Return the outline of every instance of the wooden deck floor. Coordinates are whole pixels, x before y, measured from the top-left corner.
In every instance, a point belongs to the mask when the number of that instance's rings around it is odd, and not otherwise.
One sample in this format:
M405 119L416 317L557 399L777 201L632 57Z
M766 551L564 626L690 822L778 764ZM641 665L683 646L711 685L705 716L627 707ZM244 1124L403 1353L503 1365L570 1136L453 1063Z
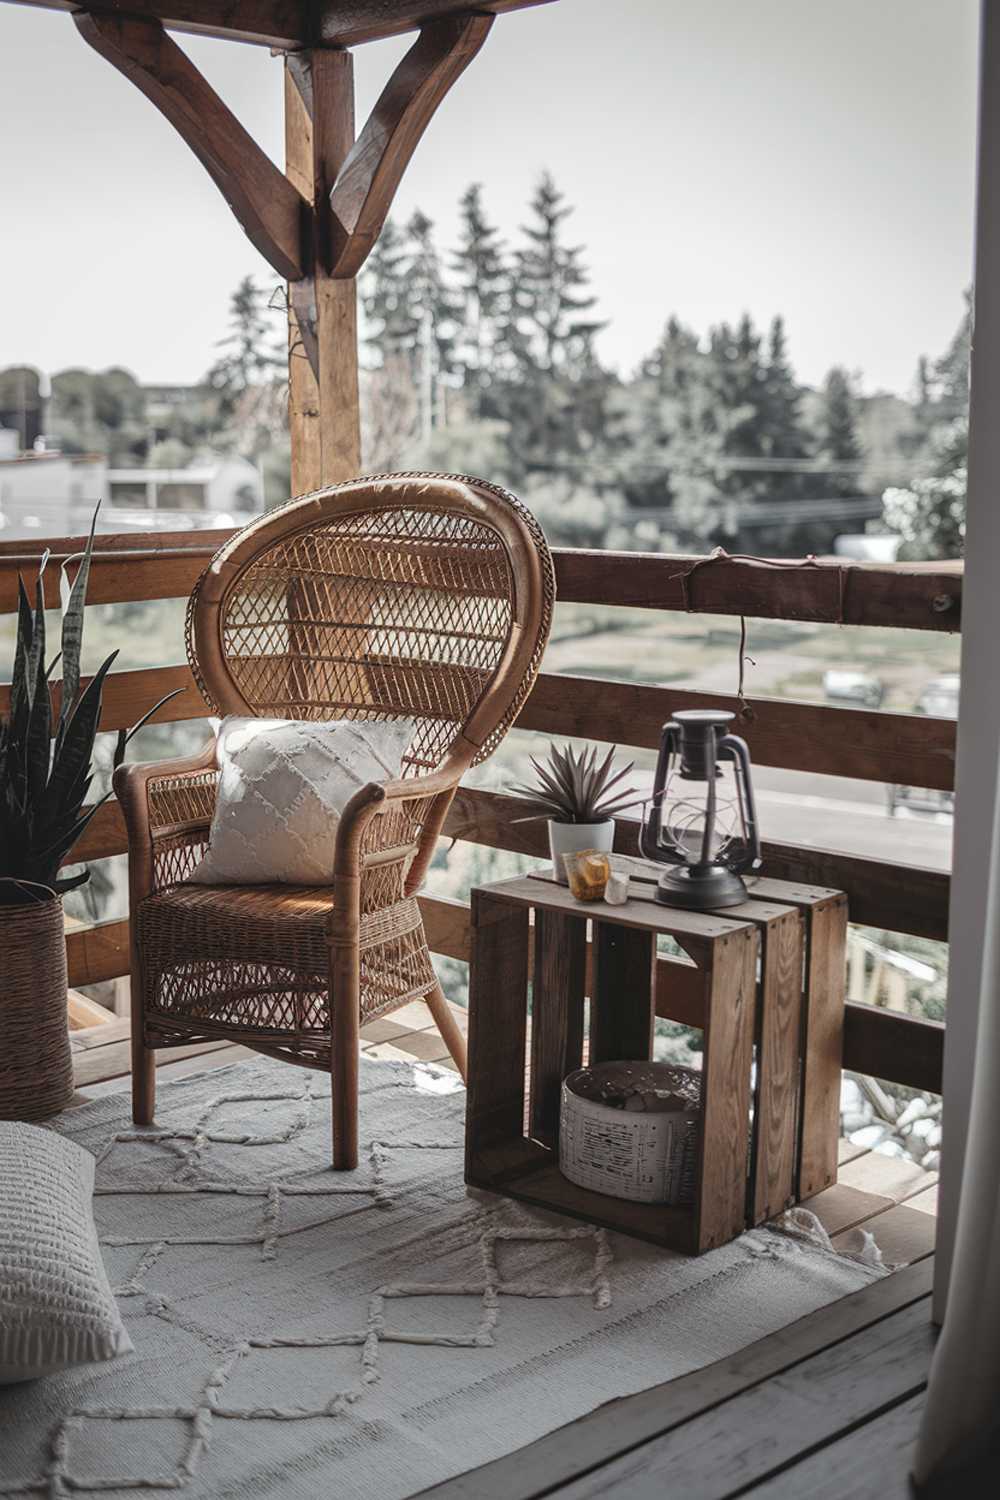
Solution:
M698 1500L806 1500L910 1500L909 1471L933 1344L930 1305L937 1192L936 1177L915 1164L841 1142L839 1182L808 1202L839 1249L858 1226L873 1233L886 1261L899 1267L894 1274L821 1310L703 1370L607 1405L498 1461L425 1491L421 1500L660 1500L667 1494ZM129 1086L128 1022L120 1021L72 1033L78 1102ZM362 1048L370 1056L453 1065L424 1005L418 1002L362 1030ZM224 1043L166 1052L158 1072L163 1079L222 1066L254 1054Z

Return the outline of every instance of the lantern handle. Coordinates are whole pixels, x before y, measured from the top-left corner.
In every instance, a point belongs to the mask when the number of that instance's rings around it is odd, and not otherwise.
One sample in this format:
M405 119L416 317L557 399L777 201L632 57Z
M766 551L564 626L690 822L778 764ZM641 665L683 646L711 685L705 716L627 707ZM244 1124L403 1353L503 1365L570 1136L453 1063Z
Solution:
M739 736L727 734L718 741L718 754L729 752L734 762L737 773L737 788L744 807L747 838L742 854L728 863L733 872L740 874L759 867L761 860L761 843L750 766L749 750L745 741Z
M681 863L680 856L663 848L660 843L662 820L662 806L670 760L679 741L680 727L673 719L663 726L655 773L653 790L649 803L649 812L644 814L639 833L639 846L642 857L657 863Z

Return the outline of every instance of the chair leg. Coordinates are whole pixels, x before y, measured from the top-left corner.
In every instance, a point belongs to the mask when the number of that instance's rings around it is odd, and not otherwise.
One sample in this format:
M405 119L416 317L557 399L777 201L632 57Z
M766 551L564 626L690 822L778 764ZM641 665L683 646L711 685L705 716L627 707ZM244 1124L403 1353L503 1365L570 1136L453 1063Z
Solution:
M463 1080L467 1082L467 1046L439 982L433 990L426 995L425 999L436 1026Z
M132 1080L132 1117L135 1125L148 1126L154 1123L156 1086L155 1073L155 1052L144 1044L143 997L141 988L134 968L131 983L131 1058Z
M331 1076L333 1151L333 1166L335 1170L354 1170L358 1163L358 1092L360 1005L357 966L357 948L352 952L334 951L330 1000L331 1018Z

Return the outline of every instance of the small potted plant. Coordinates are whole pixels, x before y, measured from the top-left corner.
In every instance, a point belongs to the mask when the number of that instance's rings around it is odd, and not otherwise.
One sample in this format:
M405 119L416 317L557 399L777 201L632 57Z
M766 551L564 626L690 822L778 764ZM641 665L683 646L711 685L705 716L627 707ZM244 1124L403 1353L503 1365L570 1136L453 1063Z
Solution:
M613 773L614 746L599 763L596 746L577 751L571 744L562 749L552 744L545 764L531 757L538 784L532 787L514 786L511 791L525 798L533 810L518 822L544 818L548 820L549 842L554 874L561 883L568 883L562 855L590 849L610 853L613 847L615 815L640 804L643 800L632 787L623 791L619 785L633 768L634 762Z
M61 651L46 665L44 578L48 552L42 557L36 582L34 609L19 577L17 637L7 717L0 717L0 1119L43 1119L67 1105L73 1090L67 1016L67 978L62 893L82 885L89 877L88 871L61 878L58 871L98 808L111 793L85 806L92 779L92 756L100 718L103 682L118 652L112 653L84 686L80 670L85 599L94 534L93 526L72 588L63 577ZM119 730L114 765L121 763L128 740L174 694L166 695L130 731ZM54 711L51 682L56 664L62 664L58 713Z

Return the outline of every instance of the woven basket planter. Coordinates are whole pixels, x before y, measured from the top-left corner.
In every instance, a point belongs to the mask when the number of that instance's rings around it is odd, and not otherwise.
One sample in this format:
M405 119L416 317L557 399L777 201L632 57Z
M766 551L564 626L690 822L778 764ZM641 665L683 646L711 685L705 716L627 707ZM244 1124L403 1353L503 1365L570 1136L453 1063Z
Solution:
M18 906L0 906L0 1118L27 1121L46 1119L68 1106L74 1090L68 1027L66 947L61 899L53 895L47 899Z

